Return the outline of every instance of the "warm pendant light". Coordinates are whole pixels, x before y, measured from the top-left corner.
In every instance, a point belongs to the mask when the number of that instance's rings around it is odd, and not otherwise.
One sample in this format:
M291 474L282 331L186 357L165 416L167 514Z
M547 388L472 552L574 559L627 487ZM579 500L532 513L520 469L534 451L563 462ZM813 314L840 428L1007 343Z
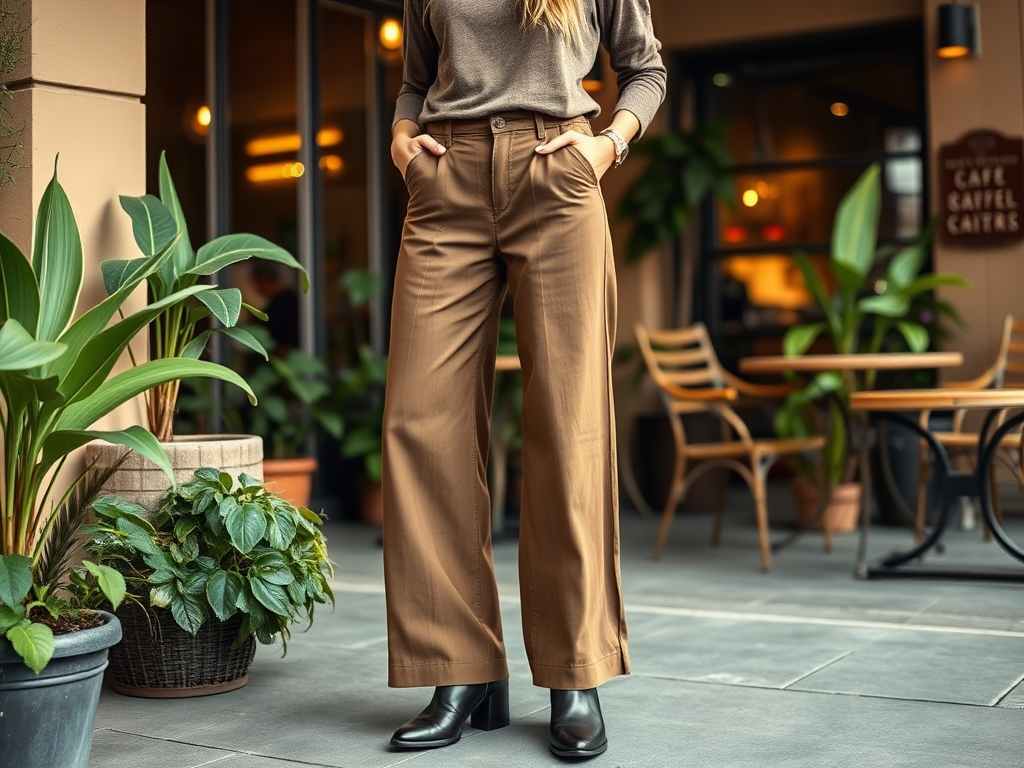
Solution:
M585 91L589 93L600 91L603 86L603 69L600 57L597 57L589 73L582 79L582 85Z
M972 4L962 4L955 1L938 6L938 43L936 53L941 58L959 58L978 54L977 7Z

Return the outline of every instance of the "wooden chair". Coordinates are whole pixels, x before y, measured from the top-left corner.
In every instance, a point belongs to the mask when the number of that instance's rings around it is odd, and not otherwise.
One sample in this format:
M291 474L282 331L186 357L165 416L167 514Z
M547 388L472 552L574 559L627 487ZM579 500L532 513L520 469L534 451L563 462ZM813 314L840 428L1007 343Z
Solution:
M677 505L695 480L711 468L724 467L737 471L748 484L754 497L763 571L771 570L771 552L769 540L765 482L768 469L780 456L819 451L825 444L824 437L784 439L753 439L746 425L730 405L742 395L759 399L782 398L793 389L788 385L759 385L744 381L724 370L717 359L704 325L699 323L689 328L655 331L637 323L635 333L648 371L660 389L675 439L675 461L671 484L653 554L654 559L661 558ZM723 441L714 443L692 443L687 441L682 416L695 413L711 413L723 420ZM712 545L720 542L723 511L718 509L713 522ZM825 525L826 548L831 549L831 530Z
M976 390L1007 387L1024 388L1024 320L1007 315L996 357L991 366L977 378L966 381L944 383L941 389L967 389ZM965 426L966 409L959 409L953 412L952 430L948 432L932 432L936 439L946 450L953 462L964 465L977 455L979 434ZM915 526L915 540L923 540L927 503L927 484L930 473L927 444L922 441L920 451ZM1006 434L999 446L1017 465L1021 466L1021 434ZM993 511L1000 522L1002 518L996 485L995 465L989 479L992 490ZM927 427L931 411L921 411L920 422L923 427ZM991 533L985 524L984 535L986 540L991 539Z

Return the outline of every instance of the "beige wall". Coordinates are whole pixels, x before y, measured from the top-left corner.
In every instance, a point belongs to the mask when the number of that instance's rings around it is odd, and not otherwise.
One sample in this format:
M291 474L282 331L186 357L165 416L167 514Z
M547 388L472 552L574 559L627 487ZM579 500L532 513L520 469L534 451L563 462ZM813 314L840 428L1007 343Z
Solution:
M939 146L955 140L965 133L978 128L991 128L1013 137L1024 136L1024 69L1021 62L1024 49L1024 0L980 0L982 55L977 58L946 61L930 55L928 59L932 170L936 169L936 159ZM968 249L949 246L940 241L935 247L935 269L963 274L974 282L976 289L969 293L957 290L946 291L944 296L958 307L969 325L967 331L959 332L945 346L965 353L965 370L956 374L957 379L980 373L991 361L995 353L1004 317L1008 312L1024 316L1024 300L1020 291L1024 280L1024 243ZM934 50L938 0L927 0L927 51ZM939 203L935 188L931 199Z
M16 115L25 121L23 168L14 172L17 185L0 190L0 226L26 253L30 253L34 211L53 172L55 156L59 155L58 177L71 202L82 237L86 266L80 309L85 309L104 295L98 263L108 258L131 256L136 250L129 221L118 205L118 194L142 195L145 191L145 112L140 100L145 84L144 0L106 0L99 2L76 0L29 0L22 11L32 23L26 41L26 61L11 81ZM115 428L140 422L140 409L133 406L108 419L101 427ZM145 300L141 293L134 299L137 307Z

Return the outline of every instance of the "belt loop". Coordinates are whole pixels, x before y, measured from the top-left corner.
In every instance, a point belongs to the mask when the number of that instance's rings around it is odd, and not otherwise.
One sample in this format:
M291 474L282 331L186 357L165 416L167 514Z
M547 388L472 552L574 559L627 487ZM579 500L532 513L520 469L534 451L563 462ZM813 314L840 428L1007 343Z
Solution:
M543 142L546 142L547 138L545 122L543 114L535 111L534 115L537 132L537 139Z
M452 120L446 120L445 123L445 130L444 134L445 146L446 149L450 149L452 145Z

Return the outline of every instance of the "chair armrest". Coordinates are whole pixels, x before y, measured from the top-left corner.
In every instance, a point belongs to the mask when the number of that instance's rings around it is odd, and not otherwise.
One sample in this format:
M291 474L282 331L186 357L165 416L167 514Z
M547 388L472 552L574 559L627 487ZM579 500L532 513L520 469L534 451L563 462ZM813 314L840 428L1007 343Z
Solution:
M730 387L719 389L688 389L662 380L658 385L666 392L676 399L688 401L700 402L732 401L737 398L738 394L736 390Z
M722 371L723 378L727 385L742 394L753 398L776 399L782 399L798 389L800 385L787 383L775 384L759 384L746 381L726 371Z

